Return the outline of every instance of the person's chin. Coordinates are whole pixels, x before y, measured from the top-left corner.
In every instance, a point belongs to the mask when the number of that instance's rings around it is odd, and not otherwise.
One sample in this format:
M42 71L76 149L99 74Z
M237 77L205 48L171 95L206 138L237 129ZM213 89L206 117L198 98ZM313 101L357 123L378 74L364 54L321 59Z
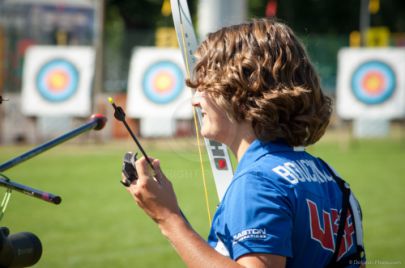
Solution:
M202 137L209 139L213 139L213 135L203 127L200 132Z
M204 132L204 130L201 130L201 136L210 140L222 143L222 140L221 142L218 136L211 132Z
M206 138L210 139L210 137L209 133L205 132L202 128L200 132L201 136L204 136L202 137Z

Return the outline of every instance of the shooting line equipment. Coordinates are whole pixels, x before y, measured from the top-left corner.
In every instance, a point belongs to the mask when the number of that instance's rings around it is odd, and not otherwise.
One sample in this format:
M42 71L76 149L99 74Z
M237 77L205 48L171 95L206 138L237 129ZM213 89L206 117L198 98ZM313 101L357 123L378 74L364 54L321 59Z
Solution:
M105 126L107 119L104 115L99 114L95 114L91 116L89 121L81 126L73 130L54 139L36 147L31 150L4 163L0 164L0 173L12 167L33 157L41 153L46 151L51 148L56 146L85 132L93 129L96 130L101 130Z
M89 121L81 126L73 130L54 139L36 147L12 159L0 164L0 172L7 170L51 148L83 133L92 129L97 130L101 130L105 126L107 119L106 117L100 114L95 114L91 116ZM12 190L16 190L17 191L33 197L38 198L47 202L55 204L60 204L62 200L60 196L46 192L24 185L12 181L2 173L0 173L0 186L4 187L7 189L0 206L0 221L3 216L10 198Z
M12 234L10 236L10 230L6 227L0 227L0 267L28 267L33 265L38 262L41 257L42 253L42 246L41 242L38 237L34 234L29 232L23 232Z
M195 59L193 54L197 48L197 41L192 21L186 0L171 0L171 6L173 19L178 41L183 58L187 75L187 78L192 78L192 73L195 63ZM233 177L233 171L227 147L223 144L204 138L207 151L219 199L221 201ZM211 215L209 206L204 167L200 143L199 130L198 124L202 126L202 119L201 110L195 107L193 110L194 122L195 127L199 153L201 168L203 182L205 194L205 198L209 221L211 224Z
M31 266L38 262L42 254L42 246L38 237L31 233L25 232L17 233L9 236L9 231L7 227L0 227L0 267L26 267ZM36 147L35 148L0 165L0 172L4 171L41 153L76 136L92 129L96 130L100 130L106 125L107 118L100 114L96 114L91 116L90 120L81 126L63 135ZM13 190L17 191L53 204L60 204L62 200L60 196L29 187L12 181L4 174L0 173L0 181L0 186L5 187L6 191L0 205L0 220L3 218ZM0 103L4 100L0 95Z
M13 182L7 177L3 174L0 174L0 186L2 186L8 189L17 191L33 197L38 198L47 202L55 204L60 204L62 199L61 198L61 197L56 195L39 190L14 182Z
M132 138L143 155L154 174L153 173L153 177L160 183L159 179L157 177L152 163L139 141L129 126L125 119L126 115L122 107L116 105L114 102L112 97L109 97L108 100L114 108L114 116L118 121L122 122ZM133 153L127 153L124 157L123 168L123 172L126 177L125 181L121 181L122 184L128 188L131 182L137 179L137 174L136 170L134 166L136 159L136 155L130 155ZM132 172L131 164L134 170ZM127 177L126 173L131 176ZM124 169L126 169L125 171L124 173Z

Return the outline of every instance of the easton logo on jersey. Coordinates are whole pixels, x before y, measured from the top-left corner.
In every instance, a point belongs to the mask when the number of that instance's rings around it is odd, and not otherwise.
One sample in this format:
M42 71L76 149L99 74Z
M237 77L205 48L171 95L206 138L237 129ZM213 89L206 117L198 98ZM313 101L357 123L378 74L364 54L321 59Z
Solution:
M332 252L336 251L335 250L335 236L337 236L338 229L340 216L337 209L332 209L328 212L323 210L321 211L321 215L319 214L318 207L316 203L308 199L306 199L308 207L310 219L311 238L316 241L319 242L322 247L323 248ZM351 214L349 209L347 216L344 232L338 255L338 260L350 250L354 243L354 227Z

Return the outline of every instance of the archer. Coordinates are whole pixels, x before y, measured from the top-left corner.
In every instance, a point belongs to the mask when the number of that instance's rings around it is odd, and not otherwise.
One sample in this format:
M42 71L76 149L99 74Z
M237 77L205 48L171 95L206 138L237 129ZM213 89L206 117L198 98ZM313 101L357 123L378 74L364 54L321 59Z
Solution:
M138 178L131 183L127 189L136 202L156 223L165 237L169 240L188 267L316 267L360 265L365 262L359 207L347 184L324 162L306 152L304 147L316 143L325 133L332 112L331 99L322 92L318 77L303 46L290 28L284 24L274 20L260 19L247 23L224 28L208 36L195 53L197 59L194 78L186 81L188 86L196 90L191 104L201 110L202 118L201 134L205 137L226 144L238 160L238 166L231 183L220 204L213 219L210 235L207 242L195 232L182 215L171 183L161 170L159 160L152 159L154 175L143 157L135 162Z

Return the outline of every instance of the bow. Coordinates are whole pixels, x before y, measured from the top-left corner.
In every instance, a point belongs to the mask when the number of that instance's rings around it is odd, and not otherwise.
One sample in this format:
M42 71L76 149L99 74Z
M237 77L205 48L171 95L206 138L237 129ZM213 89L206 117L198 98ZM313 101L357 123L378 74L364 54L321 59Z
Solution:
M171 0L171 6L173 19L178 41L182 54L185 65L187 78L191 78L192 73L195 63L194 52L197 48L197 41L188 7L186 0ZM233 177L233 171L230 159L226 145L215 141L204 138L205 145L207 150L210 163L219 199L221 201ZM199 136L198 123L202 125L202 117L200 109L195 107L193 110L194 119L200 158L201 166L209 219L211 222L211 218L209 210L207 194L202 156L199 141L200 140Z

